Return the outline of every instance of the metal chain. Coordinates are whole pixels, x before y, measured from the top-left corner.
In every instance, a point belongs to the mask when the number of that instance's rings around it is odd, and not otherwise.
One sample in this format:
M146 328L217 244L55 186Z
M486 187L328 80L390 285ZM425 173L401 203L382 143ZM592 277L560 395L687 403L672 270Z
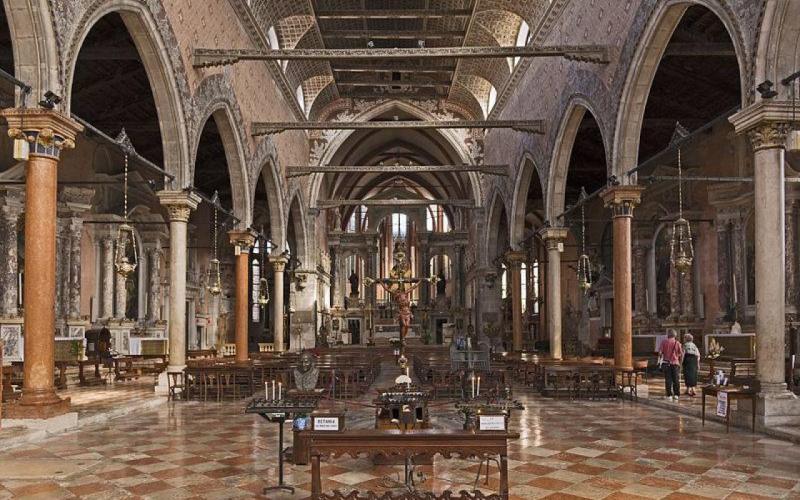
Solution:
M124 155L124 210L123 214L124 220L126 223L128 219L128 166L129 168L128 161L128 155L127 150Z
M681 150L679 147L677 152L678 158L678 173L679 207L679 219L683 219L682 210L683 206L682 197L682 169Z
M218 242L217 244L218 236L218 212L217 207L218 206L214 205L214 226L213 230L214 248L214 259L217 260L217 252Z

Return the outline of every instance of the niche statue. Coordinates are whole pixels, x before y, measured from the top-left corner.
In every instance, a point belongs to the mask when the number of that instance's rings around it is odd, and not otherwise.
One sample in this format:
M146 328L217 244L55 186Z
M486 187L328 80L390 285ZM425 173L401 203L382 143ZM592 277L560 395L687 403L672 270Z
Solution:
M319 375L319 370L316 365L313 355L308 350L301 353L299 360L299 366L293 371L296 389L300 391L313 391L316 387Z

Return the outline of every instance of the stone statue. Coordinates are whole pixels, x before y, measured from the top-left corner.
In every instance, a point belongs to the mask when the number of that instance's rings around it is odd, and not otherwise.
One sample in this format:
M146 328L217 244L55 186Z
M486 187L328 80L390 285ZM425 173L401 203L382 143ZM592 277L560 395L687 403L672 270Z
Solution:
M299 361L299 365L293 372L296 389L300 391L312 391L316 388L319 375L319 370L316 366L316 363L311 352L307 351L303 351L300 356Z
M333 230L336 231L341 231L342 229L342 220L341 213L339 208L338 208L334 210L334 225Z
M359 296L359 278L356 272L354 270L349 277L348 280L350 284L350 296L355 297Z

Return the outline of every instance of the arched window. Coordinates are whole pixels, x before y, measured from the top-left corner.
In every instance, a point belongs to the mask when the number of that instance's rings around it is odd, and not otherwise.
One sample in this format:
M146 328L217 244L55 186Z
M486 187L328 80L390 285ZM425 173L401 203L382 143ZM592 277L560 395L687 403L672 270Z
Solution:
M400 239L405 239L407 235L408 223L407 219L407 215L403 213L393 213L392 216L392 235L395 240Z
M258 299L260 294L261 278L260 247L259 243L257 240L251 252L251 322L259 322L261 318L261 311Z
M504 262L501 267L501 298L505 300L508 296L508 274L506 266Z
M523 314L527 311L528 288L528 275L527 264L523 262L521 265L521 309Z
M281 48L278 39L276 31L274 26L272 26L268 29L267 34L268 42L271 49L277 50ZM288 62L287 60L277 60L278 63L285 72Z
M346 228L346 232L358 232L365 231L367 227L368 222L367 213L367 206L358 206L353 212L349 220Z
M540 266L538 260L534 260L531 266L529 279L530 287L530 292L534 314L539 314L539 301L540 279Z
M440 205L429 205L427 213L426 225L426 229L431 232L446 232L450 231L451 227L449 219L442 206Z

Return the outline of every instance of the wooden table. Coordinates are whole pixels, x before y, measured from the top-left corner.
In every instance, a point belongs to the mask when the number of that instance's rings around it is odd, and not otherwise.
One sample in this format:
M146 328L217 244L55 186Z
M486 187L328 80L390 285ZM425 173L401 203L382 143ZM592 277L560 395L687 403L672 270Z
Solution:
M346 455L354 457L364 454L403 457L407 459L422 455L432 457L438 454L448 459L454 455L464 458L475 456L483 458L499 455L500 471L499 496L504 500L509 498L507 451L508 439L519 439L519 433L458 431L435 429L409 431L387 430L349 430L338 432L312 431L311 436L312 480L311 478L312 499L323 499L321 480L321 456L339 457ZM448 498L436 496L430 498ZM331 498L346 498L343 496L335 497Z
M756 398L757 392L751 388L746 388L739 386L725 386L707 385L702 387L702 409L701 414L702 426L705 422L706 408L706 396L718 397L721 392L727 393L726 424L726 432L729 432L730 422L730 404L731 400L748 399L752 401L752 431L755 432L756 412Z

